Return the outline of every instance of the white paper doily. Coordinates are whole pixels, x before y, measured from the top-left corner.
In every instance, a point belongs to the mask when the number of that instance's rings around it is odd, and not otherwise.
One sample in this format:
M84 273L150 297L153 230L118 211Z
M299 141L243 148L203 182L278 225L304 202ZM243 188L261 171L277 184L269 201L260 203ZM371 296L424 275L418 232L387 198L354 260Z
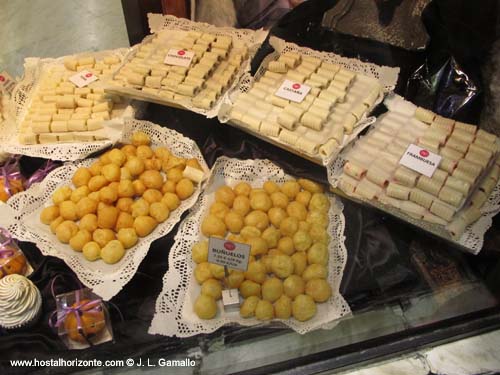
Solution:
M482 216L475 222L466 228L466 230L458 241L454 240L444 226L427 222L428 221L418 220L391 206L383 204L377 201L370 201L360 197L354 197L353 199L375 207L400 219L464 247L473 254L479 253L483 245L485 232L491 227L493 217L500 212L500 181L499 181L488 199L481 208ZM337 188L340 177L343 172L343 167L346 161L346 156L355 144L354 142L339 154L337 158L327 165L328 180L333 187ZM396 112L409 114L417 108L411 103L398 96L386 99L387 105Z
M136 109L130 105L126 108L120 117L105 121L104 126L109 140L80 143L63 143L28 145L18 143L18 128L27 114L41 76L48 68L55 66L62 65L64 60L67 56L56 58L25 58L24 75L14 89L9 109L13 121L5 122L0 129L0 141L2 145L2 150L12 153L63 161L73 161L82 159L111 145L119 139L124 119L134 117ZM81 53L73 56L77 57L88 56L93 56L98 59L107 56L117 56L122 60L130 49L121 49L95 52ZM104 83L101 79L100 83Z
M238 82L243 73L250 70L250 64L253 57L267 36L267 31L262 30L238 29L227 27L218 27L205 23L195 22L190 20L169 15L156 14L148 13L148 20L151 33L158 33L165 30L169 30L175 37L178 33L182 33L192 31L197 31L219 35L230 36L236 48L243 45L248 48L248 55L247 59L243 61L236 73L232 83L217 100L211 108L207 110L195 106L188 100L169 100L163 97L146 93L140 90L128 87L121 87L111 83L107 88L108 90L138 99L176 107L180 106L190 111L212 118L217 116L221 105L224 101L224 98L227 94ZM136 54L140 44L133 48L124 60L117 72ZM149 43L152 36L147 36L142 43Z
M400 69L377 65L372 63L366 63L356 59L342 57L333 53L318 51L287 42L271 35L270 42L275 51L265 57L254 76L248 71L242 75L237 85L231 88L224 97L219 114L219 120L222 122L235 122L229 118L228 114L233 105L236 98L240 93L248 92L256 79L257 81L265 72L269 62L275 60L282 54L288 52L296 52L302 55L312 56L320 59L326 62L337 64L348 70L376 79L383 88L385 93L392 91L396 85ZM353 133L345 137L342 145L333 153L327 157L323 157L318 154L315 158L321 161L323 165L329 164L338 154L343 148L356 138L358 134L375 121L375 118L366 116L384 99L383 93L366 112L353 131ZM294 148L294 147L282 142L278 137L268 137L274 141L287 147ZM318 137L323 136L318 131ZM297 148L296 151L300 152Z
M214 193L219 186L226 184L233 185L238 181L245 181L254 186L261 186L264 182L269 180L281 183L292 178L284 173L284 171L268 160L240 160L220 157L214 165L210 179L191 213L183 222L175 238L175 242L169 254L169 269L163 279L163 289L156 302L156 311L148 333L170 336L185 337L212 332L226 324L237 323L243 326L249 326L267 324L255 319L242 319L238 311L226 314L219 307L219 314L214 320L200 320L193 311L192 305L194 300L199 293L200 287L194 279L191 252L192 245L201 239L200 225L214 199ZM328 280L332 288L332 297L326 302L317 305L318 309L317 315L307 322L299 322L293 319L285 320L281 322L299 333L303 334L318 328L332 327L331 323L350 313L349 307L339 290L347 257L347 253L344 243L344 234L345 220L342 212L343 204L329 193L331 205L329 213L329 222L328 232L331 236L329 248Z
M70 247L59 242L51 232L49 227L41 223L38 216L45 206L50 204L51 195L58 187L69 184L74 173L79 167L88 166L93 163L96 159L88 159L77 163L68 163L53 171L39 184L34 184L29 190L17 194L10 198L7 203L15 212L15 222L7 228L16 239L35 243L44 255L49 255L57 257L65 261L76 274L80 281L104 299L108 300L118 293L127 282L132 278L141 262L146 255L152 242L168 233L181 218L182 213L194 205L202 188L198 186L191 197L183 201L177 209L171 212L170 217L164 222L159 224L153 232L145 238L141 238L136 246L126 251L125 255L118 263L111 265L106 264L101 260L90 262L84 259L83 254L73 251ZM170 129L160 127L150 122L135 120L126 120L122 141L126 144L134 131L143 131L150 136L153 146L165 146L170 149L172 153L180 157L197 159L208 176L209 170L198 147L195 142Z

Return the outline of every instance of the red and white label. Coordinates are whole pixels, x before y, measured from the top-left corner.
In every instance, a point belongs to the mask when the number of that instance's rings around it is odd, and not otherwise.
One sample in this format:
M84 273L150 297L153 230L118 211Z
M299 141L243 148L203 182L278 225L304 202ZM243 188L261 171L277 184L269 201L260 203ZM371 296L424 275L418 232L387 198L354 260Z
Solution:
M164 60L164 64L172 65L174 66L189 67L193 58L196 54L192 51L174 49L170 49L167 54Z
M283 83L275 93L276 96L298 103L302 102L311 89L311 87L307 85L297 82L292 81L287 79L285 79Z
M250 245L213 237L209 237L208 254L208 262L234 269L245 271L247 271L250 254Z
M99 77L92 73L87 70L83 70L70 77L69 80L79 88L82 88L99 79Z
M428 177L431 178L438 167L441 161L442 157L428 150L413 144L410 144L402 157L398 163L410 169Z
M14 88L16 84L16 81L5 71L4 71L0 73L0 90L3 94L7 95L11 95Z

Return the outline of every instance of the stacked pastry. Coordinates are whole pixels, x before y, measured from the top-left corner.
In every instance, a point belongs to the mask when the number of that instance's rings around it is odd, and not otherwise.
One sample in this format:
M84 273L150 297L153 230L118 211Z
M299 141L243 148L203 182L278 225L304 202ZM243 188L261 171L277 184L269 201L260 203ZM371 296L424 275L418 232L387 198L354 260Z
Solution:
M255 82L249 91L238 96L230 113L230 118L256 132L292 146L309 155L329 156L344 143L344 137L348 136L359 123L365 113L371 108L382 93L382 88L376 79L352 72L335 64L329 63L318 58L293 52L285 52L275 61L269 62L266 70ZM286 99L275 94L286 79L295 83L295 87L308 86L311 91L299 102Z
M394 207L417 219L446 226L449 233L456 239L460 238L467 226L476 221L481 215L480 209L496 186L500 173L500 162L497 158L499 148L497 137L472 125L445 118L422 108L417 108L413 116L409 117L394 112L390 112L378 120L375 126L366 136L362 137L344 157L347 161L338 185L345 193L369 200L376 200ZM441 156L441 160L432 177L425 176L400 164L400 160L410 144L414 144Z
M72 57L66 58L63 65L57 65L46 69L42 74L33 94L33 98L26 115L19 129L19 143L28 145L64 142L89 142L106 138L105 132L103 132L104 122L121 115L126 106L118 96L105 94L98 80L86 86L80 88L68 79L80 71L86 70L102 79L110 75L110 73L120 62L118 57L110 55L98 61L92 56L78 58Z
M219 35L194 31L189 32L165 30L159 33L150 41L142 44L133 58L119 70L115 77L115 82L170 101L186 101L195 107L207 110L211 108L220 96L232 83L241 64L247 57L247 49L244 45L237 47L231 36ZM195 54L187 67L163 62L171 49L184 56L188 51Z

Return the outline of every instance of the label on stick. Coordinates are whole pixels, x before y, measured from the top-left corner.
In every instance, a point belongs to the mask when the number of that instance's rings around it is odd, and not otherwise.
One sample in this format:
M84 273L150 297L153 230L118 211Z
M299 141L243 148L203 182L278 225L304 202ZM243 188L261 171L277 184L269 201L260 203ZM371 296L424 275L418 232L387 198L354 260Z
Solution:
M169 49L166 56L164 60L164 64L185 67L189 67L193 58L195 54L193 51L189 51L180 49L181 50L175 49Z
M428 177L431 178L438 167L442 158L440 155L436 154L414 144L410 144L402 157L398 163L410 169Z
M285 79L283 83L275 93L276 96L299 103L303 101L305 97L309 92L311 88L310 86L297 82L292 81L287 79Z
M245 271L247 270L250 256L250 245L213 237L209 237L208 254L208 262L234 269Z
M70 77L69 80L79 88L82 88L99 79L96 75L92 73L87 70L83 70Z

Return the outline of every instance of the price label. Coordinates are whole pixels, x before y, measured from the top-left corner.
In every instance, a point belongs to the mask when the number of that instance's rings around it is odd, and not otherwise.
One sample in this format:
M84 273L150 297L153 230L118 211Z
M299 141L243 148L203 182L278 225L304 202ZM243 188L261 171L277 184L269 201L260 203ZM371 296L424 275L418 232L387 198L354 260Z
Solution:
M185 50L170 49L167 54L164 60L164 64L185 67L189 67L193 58L195 54L194 52Z
M70 77L69 80L79 88L82 88L99 79L96 75L92 73L87 70L83 70Z
M3 94L8 95L10 96L16 84L16 81L5 71L4 71L0 73L0 90Z
M442 157L439 155L429 151L426 149L413 144L410 144L402 157L398 163L410 169L428 177L431 178L438 167Z
M283 83L275 93L276 96L299 103L302 102L311 89L311 87L307 85L297 82L292 81L287 79L285 79Z
M234 269L245 271L247 271L250 254L250 245L213 237L209 237L208 256L208 262Z

